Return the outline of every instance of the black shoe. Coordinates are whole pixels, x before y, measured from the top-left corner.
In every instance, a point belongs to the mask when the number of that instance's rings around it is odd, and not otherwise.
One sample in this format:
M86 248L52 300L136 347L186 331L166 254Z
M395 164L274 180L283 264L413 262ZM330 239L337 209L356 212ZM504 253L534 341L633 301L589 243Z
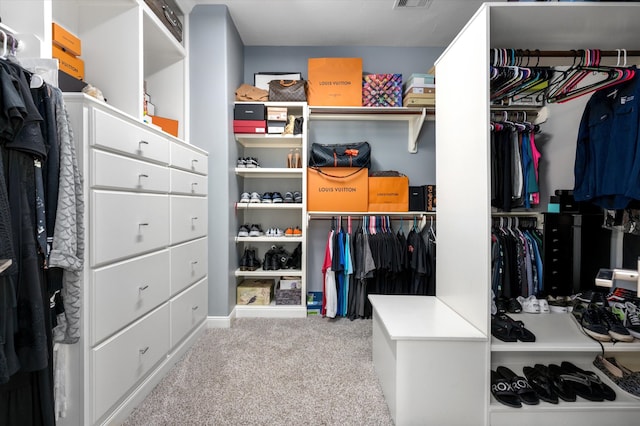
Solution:
M246 247L240 259L240 270L243 271L249 270L250 263L249 262L249 251Z
M254 271L261 267L261 263L257 256L256 257L255 249L251 249L250 251L249 249L249 263L251 267L250 271L251 270Z
M580 323L585 333L592 337L594 339L600 341L610 341L611 337L609 334L607 325L604 322L599 308L595 305L590 305L582 312Z
M272 252L273 251L269 250L265 253L263 264L263 269L266 270L272 270L275 268L272 268L272 259L273 257Z
M615 314L611 312L609 308L600 307L598 308L603 324L608 328L608 333L612 339L625 342L630 342L634 340L634 338L623 324L621 320Z
M270 259L270 269L273 270L277 270L281 269L280 257L278 252L274 249L271 250L273 250Z

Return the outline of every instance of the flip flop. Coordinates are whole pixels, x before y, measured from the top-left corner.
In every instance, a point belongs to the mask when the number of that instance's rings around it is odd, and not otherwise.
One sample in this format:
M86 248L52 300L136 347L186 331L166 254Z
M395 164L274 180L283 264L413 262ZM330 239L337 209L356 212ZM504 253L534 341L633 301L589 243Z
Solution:
M517 408L522 407L521 399L513 390L508 380L503 377L495 371L491 369L491 392L498 402L510 407Z
M536 338L534 334L529 330L524 327L524 323L522 321L516 320L505 314L499 314L495 316L495 323L507 329L510 337L514 337L518 340L525 342L535 342Z
M529 366L523 367L523 372L529 383L541 400L554 404L558 404L558 396L553 389L552 381L548 376L544 375L541 371Z
M499 319L497 315L491 315L491 334L498 339L505 342L516 342L517 338L513 332L513 326L509 322Z
M516 375L511 369L503 366L497 366L496 372L504 378L508 380L513 390L519 397L522 403L529 405L534 405L539 404L539 397L529 384L525 377Z
M581 369L568 361L563 361L560 367L571 375L579 377L582 380L575 380L572 382L576 391L577 395L591 401L601 401L605 400L612 401L616 399L616 394L614 390L602 381L595 372Z
M568 402L572 402L576 401L576 393L575 391L566 380L566 375L562 371L561 366L554 364L549 364L548 369L548 374L552 381L553 387L559 398L563 400Z

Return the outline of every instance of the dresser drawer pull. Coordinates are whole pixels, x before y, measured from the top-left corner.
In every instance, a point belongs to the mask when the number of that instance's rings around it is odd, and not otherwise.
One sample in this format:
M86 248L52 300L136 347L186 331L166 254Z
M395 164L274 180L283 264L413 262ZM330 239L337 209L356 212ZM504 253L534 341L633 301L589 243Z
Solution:
M141 349L139 349L139 353L142 355L143 355L149 350L149 346L146 347Z
M147 178L150 177L146 174L139 174L139 178Z
M149 143L149 142L144 140L140 140L139 143L139 145L148 145Z
M139 227L148 226L149 226L149 223L139 223Z
M199 184L196 182L192 182L191 184L191 188L192 192L195 192L195 187Z
M145 290L150 286L148 285L143 285L145 286L140 286L139 288L139 292L141 292Z
M196 216L194 216L190 219L193 221L198 219L198 217Z
M198 309L199 307L200 306L196 305L192 307L192 311L194 311Z
M195 260L190 262L192 266L193 265L198 264L198 262L199 261Z

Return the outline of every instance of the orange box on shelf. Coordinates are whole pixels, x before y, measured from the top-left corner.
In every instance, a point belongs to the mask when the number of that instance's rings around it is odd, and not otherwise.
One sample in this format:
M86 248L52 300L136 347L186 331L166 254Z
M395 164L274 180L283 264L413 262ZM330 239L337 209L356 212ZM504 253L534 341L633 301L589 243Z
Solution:
M151 118L152 124L157 125L161 127L163 131L172 135L178 137L178 132L179 122L176 120L158 116L150 116Z
M58 59L59 63L59 69L77 79L82 80L84 79L84 62L81 58L77 58L66 52L56 45L52 45L52 57Z
M307 207L309 211L330 211L359 212L368 210L368 168L325 167L323 168L308 168L307 183Z
M409 191L409 180L407 176L371 177L370 175L368 185L368 210L375 212L401 212L408 211Z
M64 51L73 56L81 56L81 40L76 36L56 23L54 22L52 25L52 32L53 44L63 49Z
M362 58L308 58L308 94L307 96L308 104L314 106L362 106Z

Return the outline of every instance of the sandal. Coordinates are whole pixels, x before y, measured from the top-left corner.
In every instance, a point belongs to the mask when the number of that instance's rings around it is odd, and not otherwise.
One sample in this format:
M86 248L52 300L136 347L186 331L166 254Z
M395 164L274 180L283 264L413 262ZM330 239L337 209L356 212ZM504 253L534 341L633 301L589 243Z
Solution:
M514 337L518 340L525 342L535 342L536 338L532 332L525 328L523 322L512 318L505 314L499 314L495 316L496 323L507 329L509 333L507 334L511 337Z
M595 372L587 370L583 370L568 361L563 361L561 364L561 368L573 375L580 377L583 379L581 383L586 380L588 389L585 393L585 396L581 395L576 388L576 393L580 396L582 396L586 399L594 401L600 401L605 400L612 401L616 399L615 391L601 380ZM590 399L590 397L595 398L597 399Z
M497 366L496 372L499 374L509 382L513 390L519 397L522 403L529 405L535 405L539 403L539 398L535 391L531 387L526 378L517 375L509 368L502 366Z
M520 408L522 405L520 397L514 392L508 380L503 377L495 371L491 369L491 392L498 402L510 407L516 408Z
M555 364L549 364L548 369L548 374L552 381L554 389L560 399L568 402L572 402L576 401L576 393L574 389L567 383L566 379L567 379L566 375L562 373L561 367Z
M509 322L498 319L498 315L491 315L491 334L498 339L504 342L516 342L517 338L513 331L513 326Z
M554 391L551 379L540 370L526 365L523 369L523 373L538 396L542 400L554 404L558 404L558 396Z

